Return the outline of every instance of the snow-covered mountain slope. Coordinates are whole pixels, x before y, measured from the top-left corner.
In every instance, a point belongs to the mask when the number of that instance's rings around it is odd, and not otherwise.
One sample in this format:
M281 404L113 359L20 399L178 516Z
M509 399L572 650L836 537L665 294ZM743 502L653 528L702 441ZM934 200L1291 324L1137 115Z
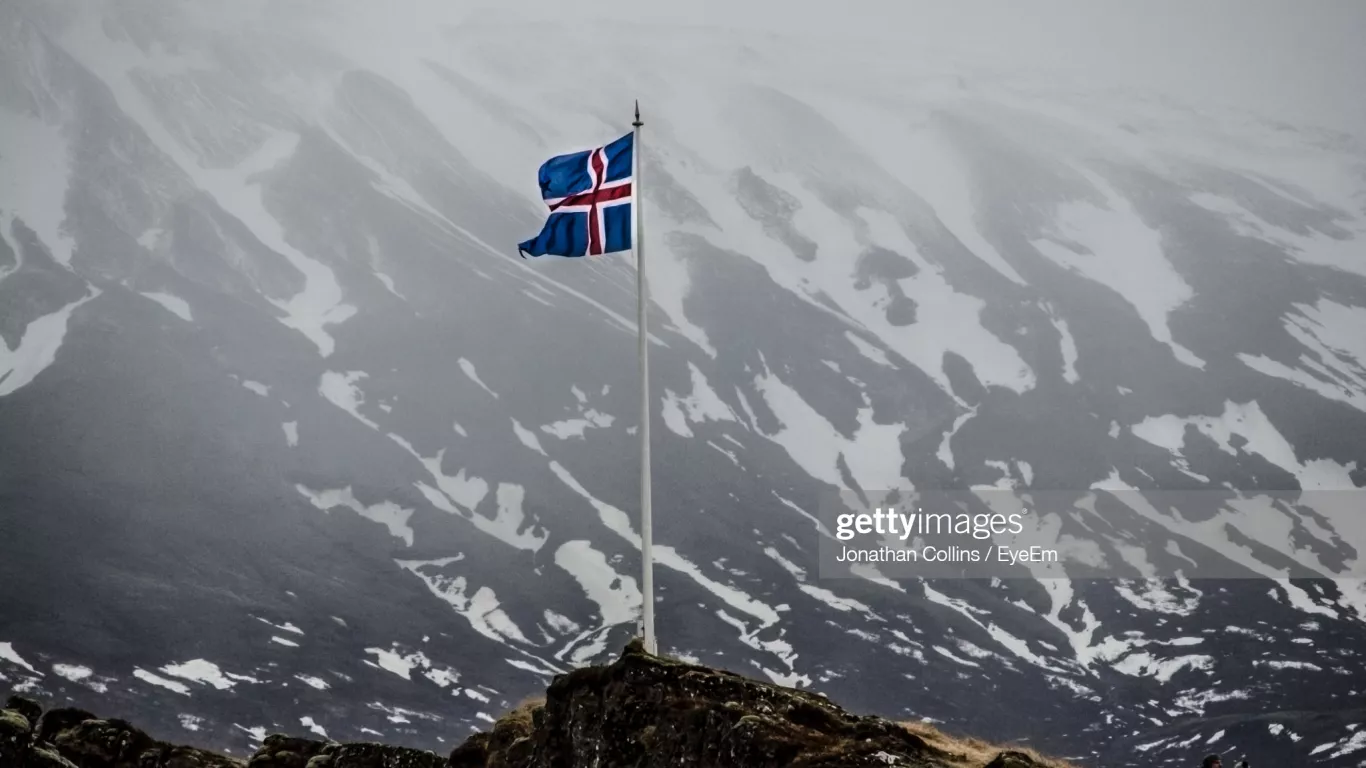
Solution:
M648 26L586 48L571 83L528 54L561 34L557 26L484 20L422 25L413 38L357 46L343 16L277 8L260 17L155 1L0 5L0 678L9 685L74 701L240 754L271 729L448 746L573 665L601 658L635 632L638 580L634 276L627 258L528 264L513 247L541 226L534 170L547 156L624 134L636 96L646 113L647 234L651 238L658 627L665 651L827 693L852 707L1118 763L1184 762L1208 744L1273 760L1356 764L1365 673L1366 597L1359 580L819 582L817 500L832 488L933 488L1350 490L1366 486L1366 156L1349 137L1129 93L1062 90L1024 78L911 67L898 51ZM1246 535L1184 532L1179 544L1266 577L1277 573L1240 546ZM1366 556L1324 532L1296 545L1332 547L1350 564Z

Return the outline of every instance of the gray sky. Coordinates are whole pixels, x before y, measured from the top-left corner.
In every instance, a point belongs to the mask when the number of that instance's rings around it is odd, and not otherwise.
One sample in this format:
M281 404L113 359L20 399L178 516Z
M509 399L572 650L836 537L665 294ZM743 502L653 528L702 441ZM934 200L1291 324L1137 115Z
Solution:
M807 0L690 0L673 4L643 0L582 0L573 4L540 0L474 0L463 8L480 5L527 18L563 19L592 17L730 27L812 36L896 38L920 52L933 51L971 61L993 61L1003 66L1071 72L1103 84L1144 86L1192 100L1217 100L1289 120L1306 120L1366 135L1366 0L1144 0L1031 0L1017 3L988 0L841 0L832 3ZM406 0L428 6L433 0Z
M916 59L955 60L977 67L1055 72L1080 78L1095 86L1138 86L1197 103L1209 102L1244 108L1291 123L1312 123L1351 132L1366 141L1366 0L945 0L574 0L387 0L238 0L230 6L202 5L219 14L239 14L250 8L299 17L313 15L352 25L361 40L399 50L408 35L431 35L439 25L472 18L555 21L608 19L649 24L707 26L823 38L874 38L895 41ZM540 47L528 46L527 57L538 62L548 54Z

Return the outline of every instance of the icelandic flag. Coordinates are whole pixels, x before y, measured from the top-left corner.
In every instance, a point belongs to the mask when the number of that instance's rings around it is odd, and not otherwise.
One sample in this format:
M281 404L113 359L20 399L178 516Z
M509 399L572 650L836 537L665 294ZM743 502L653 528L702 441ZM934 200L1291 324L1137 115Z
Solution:
M523 257L581 257L630 250L633 194L633 134L628 134L602 147L554 157L544 163L539 170L540 191L551 213L538 237L520 243L518 248Z

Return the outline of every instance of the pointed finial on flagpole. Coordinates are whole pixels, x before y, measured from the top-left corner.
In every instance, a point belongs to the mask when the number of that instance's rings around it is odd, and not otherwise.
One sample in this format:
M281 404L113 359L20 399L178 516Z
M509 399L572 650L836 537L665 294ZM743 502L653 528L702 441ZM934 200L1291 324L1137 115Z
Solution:
M640 118L640 111L638 99L635 102L635 119L632 125L637 128L642 126L643 124Z

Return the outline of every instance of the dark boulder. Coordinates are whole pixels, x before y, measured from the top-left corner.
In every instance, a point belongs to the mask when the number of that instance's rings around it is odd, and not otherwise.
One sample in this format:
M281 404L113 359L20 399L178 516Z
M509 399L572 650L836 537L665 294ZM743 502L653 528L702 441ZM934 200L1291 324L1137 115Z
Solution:
M20 765L24 755L29 751L32 740L32 728L27 718L18 711L7 708L0 710L0 766Z
M142 756L157 744L150 736L120 720L85 720L60 731L52 741L60 753L82 768L121 768L139 766Z
M41 705L34 700L21 696L16 695L10 697L6 703L4 709L16 712L25 717L31 728L36 728L42 713Z
M985 768L1043 768L1043 763L1028 753L1012 750L1006 750L998 754Z
M309 768L310 761L319 756L328 743L309 739L295 738L277 734L268 736L254 755L249 759L248 764L251 768Z
M75 708L57 708L44 712L38 720L35 737L38 741L52 743L59 733L88 720L99 720L99 717L87 711Z

